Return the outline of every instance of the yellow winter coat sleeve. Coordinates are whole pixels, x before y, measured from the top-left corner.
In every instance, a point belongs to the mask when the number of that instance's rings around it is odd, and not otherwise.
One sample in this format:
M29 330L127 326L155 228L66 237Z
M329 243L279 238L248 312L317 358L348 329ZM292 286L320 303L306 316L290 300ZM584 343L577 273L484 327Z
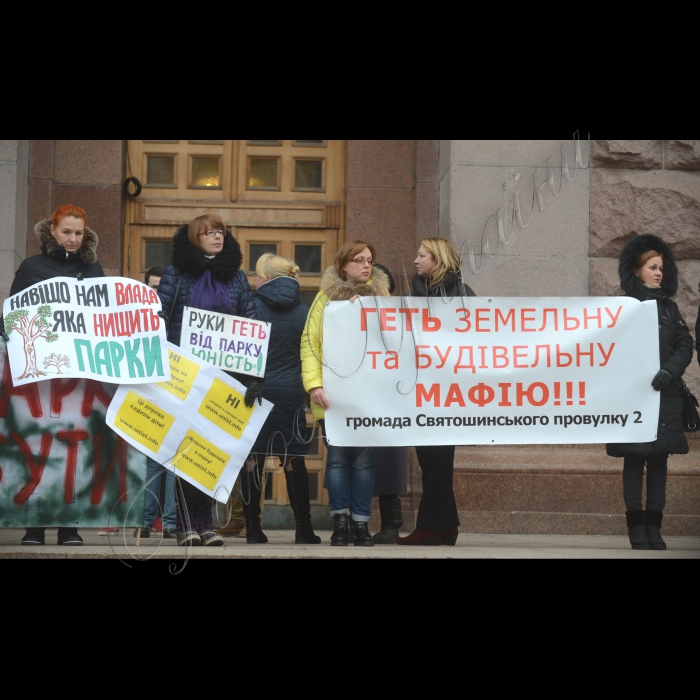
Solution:
M328 298L324 291L320 291L312 304L301 339L302 376L304 388L308 392L315 388L323 386L322 348L323 334L322 322L323 314ZM316 420L322 420L326 415L322 408L312 403L311 407Z

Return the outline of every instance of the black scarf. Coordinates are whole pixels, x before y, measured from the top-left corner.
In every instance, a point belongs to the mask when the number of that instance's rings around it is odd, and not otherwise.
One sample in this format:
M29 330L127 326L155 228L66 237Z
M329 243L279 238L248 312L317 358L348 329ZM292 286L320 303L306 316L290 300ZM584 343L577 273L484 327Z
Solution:
M415 296L427 297L428 296L435 297L443 295L447 297L459 296L462 292L460 286L462 282L459 276L451 272L447 272L441 283L434 285L426 285L426 279L418 275L413 278L412 286Z

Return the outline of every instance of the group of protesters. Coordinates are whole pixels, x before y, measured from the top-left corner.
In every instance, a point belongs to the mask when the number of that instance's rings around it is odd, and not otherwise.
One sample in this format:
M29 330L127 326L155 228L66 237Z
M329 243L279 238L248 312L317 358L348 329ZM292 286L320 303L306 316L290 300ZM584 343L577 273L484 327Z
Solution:
M207 213L180 227L174 235L171 266L158 270L158 288L169 341L179 346L185 306L271 323L269 351L264 379L228 372L245 387L245 403L249 408L265 399L275 405L240 472L226 509L226 522L216 522L211 497L181 478L167 477L167 521L163 536L175 536L181 546L222 546L226 537L244 532L247 544L263 544L269 542L262 529L266 459L279 459L296 525L295 544L321 544L312 526L308 475L305 459L312 436L307 435L305 390L327 449L325 484L334 525L330 546L419 545L455 545L460 525L453 487L455 445L416 446L424 486L414 531L405 537L399 536L403 521L399 494L406 492L407 448L340 447L327 442L324 414L331 407L323 385L323 312L328 302L392 295L396 286L388 269L378 263L374 243L354 239L342 245L322 278L319 292L310 308L303 303L298 278L300 270L294 262L273 254L263 255L256 263L253 291L243 269L241 247L219 216ZM657 235L638 235L625 246L619 261L620 284L624 293L641 301L656 300L658 314L660 366L649 382L661 397L657 436L655 442L607 444L607 455L624 458L623 491L630 542L633 549L666 549L660 530L664 511L669 454L685 454L689 451L682 420L683 400L681 377L692 360L693 340L673 298L678 288L678 271L672 249ZM34 227L43 252L22 262L9 292L12 296L34 284L55 277L91 278L105 275L97 259L97 234L87 226L87 213L75 205L65 205ZM414 262L415 272L408 295L420 297L472 297L477 295L462 279L460 254L449 240L439 238L423 239ZM58 544L79 545L83 542L76 528L61 527L58 531ZM378 495L382 529L373 535L368 531L373 497ZM44 545L45 528L28 527L21 544ZM149 535L158 510L153 504L146 508L145 536ZM149 483L166 469L148 458ZM647 471L647 499L642 503L644 467Z

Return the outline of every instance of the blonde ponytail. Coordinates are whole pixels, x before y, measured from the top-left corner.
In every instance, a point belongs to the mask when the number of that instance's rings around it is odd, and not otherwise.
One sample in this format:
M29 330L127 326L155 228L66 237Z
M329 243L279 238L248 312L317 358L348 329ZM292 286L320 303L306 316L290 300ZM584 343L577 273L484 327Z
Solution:
M292 261L283 257L270 253L266 253L260 257L256 265L256 275L264 279L268 277L274 278L283 277L290 277L296 279L300 273L300 268Z

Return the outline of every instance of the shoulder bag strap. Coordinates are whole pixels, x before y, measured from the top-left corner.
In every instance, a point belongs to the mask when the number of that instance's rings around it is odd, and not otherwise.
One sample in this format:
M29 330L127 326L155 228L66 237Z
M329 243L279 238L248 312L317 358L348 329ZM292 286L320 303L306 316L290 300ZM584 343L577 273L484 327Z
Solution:
M178 300L179 292L183 276L183 273L180 274L173 299L173 301L165 324L166 328L166 335L168 331L169 332L174 310Z

